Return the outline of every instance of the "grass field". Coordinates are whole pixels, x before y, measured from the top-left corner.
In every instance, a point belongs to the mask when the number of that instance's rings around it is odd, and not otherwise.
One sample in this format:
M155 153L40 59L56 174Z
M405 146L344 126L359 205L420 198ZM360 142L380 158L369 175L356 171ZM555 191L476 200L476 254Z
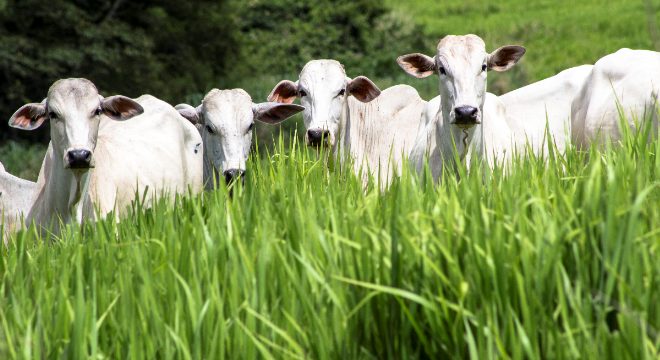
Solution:
M405 176L384 194L372 188L365 191L353 175L327 171L314 153L279 142L273 155L252 161L245 188L236 189L231 200L223 189L136 214L117 225L111 220L69 229L58 239L40 239L32 232L21 232L4 251L0 265L0 358L304 358L404 358L528 358L657 359L660 342L660 301L660 264L658 260L660 211L660 143L633 139L613 150L570 153L547 164L534 159L517 161L507 176L473 167L469 175L459 168L460 179L450 174L436 187L428 179Z

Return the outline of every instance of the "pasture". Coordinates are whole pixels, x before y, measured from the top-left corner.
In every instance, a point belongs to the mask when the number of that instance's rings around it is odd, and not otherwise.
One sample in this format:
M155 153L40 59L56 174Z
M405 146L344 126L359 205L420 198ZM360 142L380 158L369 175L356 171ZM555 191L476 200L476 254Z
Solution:
M33 227L18 233L0 251L0 358L317 359L445 358L468 359L658 359L660 350L660 140L648 141L647 133L625 134L621 144L579 151L572 147L563 155L551 154L546 161L529 154L516 159L506 171L464 163L446 172L438 185L429 176L407 171L384 192L373 182L365 189L359 176L301 142L302 121L299 114L276 131L260 124L245 181L194 196L178 197L173 205L161 202L146 210L138 203L119 224L112 219L66 227L58 237L40 236ZM495 74L488 87L499 94L581 63L589 63L621 47L656 48L660 42L651 27L657 17L646 2L610 1L558 2L510 0L489 5L476 1L416 1L408 3L386 0L398 16L411 17L423 27L430 46L413 51L432 53L434 41L446 33L479 33L490 48L511 43L525 45L530 53L510 74ZM46 145L10 142L0 145L0 160L10 173L35 181ZM296 79L297 68L286 74L268 74L231 83L246 89L255 101L262 101L280 79ZM373 80L382 88L403 82L416 87L425 100L437 94L437 80L415 80L400 72ZM180 100L199 105L204 88ZM362 74L346 69L350 77Z
M571 150L565 157L553 158L548 166L538 159L520 159L505 177L500 170L458 169L462 180L449 173L437 187L427 178L406 175L384 194L372 186L365 192L353 173L326 172L323 161L305 147L280 141L274 153L252 162L245 187L237 188L231 200L224 189L181 200L173 207L162 205L145 212L138 210L119 225L109 220L66 230L58 240L39 239L32 231L21 232L4 251L1 264L0 349L1 357L134 358L382 358L395 353L406 357L499 358L607 358L654 359L658 355L660 315L657 298L660 279L659 245L660 191L658 180L660 141L648 144L642 138L628 138L623 147L582 153Z

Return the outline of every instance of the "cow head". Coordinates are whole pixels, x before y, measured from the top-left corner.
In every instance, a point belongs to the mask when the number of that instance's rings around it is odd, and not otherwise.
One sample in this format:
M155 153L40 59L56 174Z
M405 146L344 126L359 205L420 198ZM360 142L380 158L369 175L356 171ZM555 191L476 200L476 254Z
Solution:
M228 183L243 177L246 169L246 163L250 150L254 125L255 120L270 124L277 124L304 109L301 105L274 103L273 102L254 104L249 95L243 89L223 90L213 89L204 98L201 105L196 108L186 104L180 104L175 107L182 116L197 126L202 136L205 148L204 153L209 164L204 165L211 165L216 176L222 175ZM212 179L204 179L208 181Z
M32 103L24 105L13 114L9 121L10 126L25 130L33 130L42 125L46 120L50 121L51 127L51 141L55 154L62 157L65 168L78 172L84 172L93 166L93 155L96 145L101 114L116 120L125 120L142 113L143 109L138 103L131 99L123 96L101 97L93 83L85 79L63 79L55 82L50 88L46 99L41 103Z
M475 35L456 36L451 35L443 38L437 45L437 51L434 57L417 53L400 56L397 61L401 68L409 74L418 78L424 78L436 73L439 77L439 90L441 97L441 109L444 121L448 121L454 131L460 129L462 133L474 132L474 126L482 122L483 112L486 90L487 71L492 70L500 72L508 70L516 64L525 53L525 48L518 46L503 46L491 53L486 52L484 40Z
M338 136L342 112L350 95L363 102L369 102L380 95L380 89L367 77L361 76L351 79L347 77L343 67L340 63L334 60L312 60L305 65L299 76L299 80L295 82L284 80L277 84L268 97L269 101L284 103L292 103L297 96L301 99L301 103L305 108L303 115L306 130L305 139L306 143L311 146L334 146Z

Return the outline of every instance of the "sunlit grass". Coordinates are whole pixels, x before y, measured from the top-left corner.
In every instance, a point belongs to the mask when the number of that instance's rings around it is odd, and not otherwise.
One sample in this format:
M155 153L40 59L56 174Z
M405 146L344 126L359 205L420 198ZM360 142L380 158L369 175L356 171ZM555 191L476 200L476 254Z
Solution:
M444 176L440 185L407 172L383 194L376 185L364 190L361 181L349 172L328 171L315 152L281 139L266 158L253 157L245 186L237 185L230 198L225 188L135 213L118 224L109 220L67 229L58 239L40 239L32 229L18 234L3 252L0 268L0 358L319 358L417 358L580 358L657 359L659 343L660 224L660 144L630 134L621 145L582 153L570 148L566 155L545 161L531 158L517 160L506 173L473 167L468 175L463 167Z

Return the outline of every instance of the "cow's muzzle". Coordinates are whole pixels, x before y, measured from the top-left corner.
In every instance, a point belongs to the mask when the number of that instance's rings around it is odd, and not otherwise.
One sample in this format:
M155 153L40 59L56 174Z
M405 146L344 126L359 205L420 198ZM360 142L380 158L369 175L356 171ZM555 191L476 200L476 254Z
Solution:
M82 149L75 149L67 151L66 156L66 168L73 169L87 169L91 168L92 152L88 150Z
M475 107L471 106L462 106L454 108L454 119L453 124L459 126L464 127L468 127L473 126L480 123L479 114L479 109Z
M330 132L327 130L313 129L307 130L307 137L308 145L315 147L327 146L329 141Z
M242 184L244 184L245 178L245 170L239 169L228 169L223 172L224 177L227 184L230 184L240 179Z

